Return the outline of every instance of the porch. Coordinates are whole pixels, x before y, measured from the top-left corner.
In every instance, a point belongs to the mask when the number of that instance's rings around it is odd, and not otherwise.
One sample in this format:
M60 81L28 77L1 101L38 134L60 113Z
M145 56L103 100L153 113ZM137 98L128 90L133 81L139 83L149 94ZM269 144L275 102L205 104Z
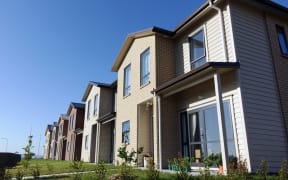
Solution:
M235 117L235 105L240 107L237 93L238 85L238 77L237 70L239 63L206 63L206 64L163 85L155 91L158 97L159 111L160 132L159 143L161 147L159 151L160 168L168 169L168 160L179 157L186 157L190 158L191 169L204 166L204 160L217 156L219 161L223 165L224 173L227 173L228 163L232 159L236 160L239 156L237 137L237 129ZM211 168L217 169L217 164L211 164Z

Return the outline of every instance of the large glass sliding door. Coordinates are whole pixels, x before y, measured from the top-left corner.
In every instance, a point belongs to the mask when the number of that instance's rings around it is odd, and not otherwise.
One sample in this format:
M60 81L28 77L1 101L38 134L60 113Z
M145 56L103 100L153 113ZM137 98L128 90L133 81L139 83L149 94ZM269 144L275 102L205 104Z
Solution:
M212 105L203 108L187 112L180 113L181 128L182 148L182 153L184 157L190 157L194 159L196 163L203 163L204 158L212 154L221 156L221 150L219 134L218 122L216 105ZM224 104L225 125L226 131L226 139L229 153L229 157L236 157L236 153L235 146L231 116L230 105L227 100Z

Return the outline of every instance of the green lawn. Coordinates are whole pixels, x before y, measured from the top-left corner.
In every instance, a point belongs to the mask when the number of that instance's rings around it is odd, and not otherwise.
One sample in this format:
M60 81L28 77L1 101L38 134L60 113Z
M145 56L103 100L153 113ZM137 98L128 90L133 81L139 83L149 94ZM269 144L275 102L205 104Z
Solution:
M23 168L22 162L19 162L17 166L14 168L8 170L12 177L16 177L17 171L22 170L23 170L24 174L24 176L33 176L33 170L37 166L38 166L40 171L40 175L56 174L72 172L73 172L77 171L71 167L72 163L72 162L63 161L49 160L38 159L36 160L31 160L27 169ZM110 176L114 174L118 174L119 172L118 167L113 165L105 165L105 167L107 171L107 175L106 176L108 180ZM95 164L87 163L83 163L82 166L82 171L93 171L95 170L96 166ZM133 171L137 178L138 179L147 179L146 176L146 171L140 170L135 170ZM96 180L96 177L94 172L90 173L89 173L81 175L81 176L83 180ZM175 179L175 177L177 176L166 173L161 173L160 176L162 180L166 180ZM74 175L71 175L67 176L54 178L52 179L66 180L73 179Z
M77 170L71 167L72 162L62 161L50 160L46 160L41 159L37 160L31 160L28 168L26 170L23 166L21 162L14 168L8 170L12 177L16 177L17 173L22 169L24 173L24 176L33 176L33 169L37 166L39 167L40 175L57 174L73 172L77 172ZM212 176L208 177L198 176L192 176L189 180L195 179L196 180L206 179L205 180L213 179L211 180L241 180L244 178L239 176L233 176L229 175L225 177L223 176ZM133 174L137 176L137 180L148 180L147 175L148 170L133 169ZM111 165L105 165L105 169L107 170L106 179L108 180L111 175L119 173L119 167ZM160 180L177 180L176 174L164 173L160 173ZM96 168L96 164L84 163L82 165L81 171L94 171ZM89 172L91 173L82 174L81 177L82 180L96 180L96 176L95 172ZM63 177L53 177L52 179L67 180L74 179L76 175L67 175ZM264 178L256 175L250 175L248 179L255 180L261 180ZM278 180L280 176L268 176L266 180ZM51 178L46 178L51 180ZM287 173L287 171L284 172Z
M71 168L72 162L65 161L49 160L38 159L36 160L31 160L27 169L24 168L22 164L22 161L18 163L18 165L14 168L8 170L12 175L14 178L16 175L18 170L23 170L25 176L32 176L33 174L33 168L34 170L37 165L40 169L40 175L57 174L62 173L75 172L75 169ZM83 163L82 166L82 171L91 171L95 170L95 164L85 163ZM115 166L109 165L104 166L108 169L115 168Z

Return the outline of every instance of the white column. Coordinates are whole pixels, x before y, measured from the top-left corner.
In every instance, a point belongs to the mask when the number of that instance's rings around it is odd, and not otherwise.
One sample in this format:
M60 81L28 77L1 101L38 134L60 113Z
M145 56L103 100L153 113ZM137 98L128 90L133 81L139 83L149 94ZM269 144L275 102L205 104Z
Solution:
M226 132L223 105L222 93L221 78L219 73L217 72L215 72L214 77L214 83L216 98L217 111L218 123L220 139L221 150L222 154L222 160L223 164L224 174L227 174L228 164L229 159L228 158L228 152L226 138Z
M159 96L157 96L158 104L158 131L159 135L158 133L159 139L159 169L162 170L162 137L161 133L162 135L161 128L161 97Z
M97 127L96 130L97 128L96 133L96 146L95 155L96 153L95 162L98 163L99 163L99 159L100 147L99 149L100 143L100 135L101 131L100 133L101 125L101 123L97 123Z

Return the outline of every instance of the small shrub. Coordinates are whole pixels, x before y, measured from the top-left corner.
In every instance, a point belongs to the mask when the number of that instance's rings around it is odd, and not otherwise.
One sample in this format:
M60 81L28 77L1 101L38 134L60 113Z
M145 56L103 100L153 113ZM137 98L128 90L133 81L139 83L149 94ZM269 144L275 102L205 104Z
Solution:
M138 148L136 152L133 148L130 153L127 149L127 144L124 144L123 146L118 149L118 154L117 156L122 159L122 163L120 166L120 174L121 180L131 180L136 179L136 177L133 173L133 171L132 166L136 164L136 166L138 161L137 156L143 152L143 147Z
M204 160L204 170L200 170L200 174L199 178L202 180L204 180L211 179L211 175L209 165L210 163L206 157Z
M7 169L4 176L4 180L11 180L12 179L12 175L9 171L8 169Z
M76 173L73 177L74 180L80 180L82 179L82 175L78 172L82 171L83 167L83 161L72 161L71 165L69 166L73 169L74 173L75 171Z
M176 175L177 178L175 179L180 180L186 180L190 179L189 174L188 174L190 170L190 164L191 166L190 159L189 157L184 157L184 158L179 154L178 153L178 158L176 160L176 165L177 169L176 167L177 173L176 172L177 177Z
M22 180L24 176L25 171L23 170L25 169L20 168L18 170L17 168L16 176L16 180Z
M288 178L288 167L287 160L284 160L282 163L281 168L279 172L279 179L282 180L287 180Z
M268 179L267 178L268 171L269 171L267 163L265 160L262 160L260 163L260 165L257 171L257 175L259 176L264 180Z
M155 167L154 161L153 158L148 158L148 163L147 178L150 180L157 180L161 179L159 177L159 172Z
M96 165L96 167L95 171L97 180L103 180L105 179L107 170L106 169L104 165L104 163L105 162L101 161Z
M32 173L35 180L38 180L40 177L40 168L38 164L36 164L36 166L32 168Z

